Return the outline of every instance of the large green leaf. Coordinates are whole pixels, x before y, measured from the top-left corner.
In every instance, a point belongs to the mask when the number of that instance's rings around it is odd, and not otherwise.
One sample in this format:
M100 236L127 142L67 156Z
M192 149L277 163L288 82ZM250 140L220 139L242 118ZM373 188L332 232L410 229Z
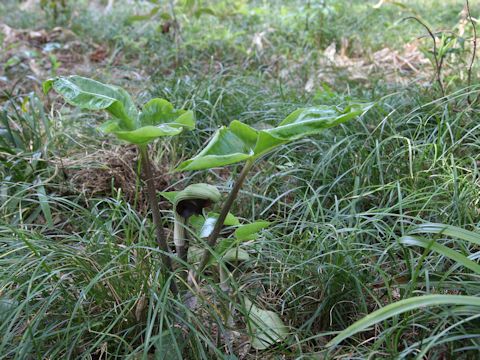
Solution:
M261 309L254 305L246 296L244 299L247 312L247 322L250 330L251 340L251 344L254 349L263 350L286 338L288 334L288 329L277 314L271 311Z
M328 106L326 105L301 109L296 110L288 116L275 128L259 132L259 138L255 147L255 155L259 156L282 144L307 136L319 133L325 129L335 126L359 116L371 107L371 104L365 105L357 105L349 105L342 109L336 106Z
M228 128L224 127L220 128L214 135L209 143L198 155L191 159L184 162L178 166L176 170L197 170L228 165L246 160L254 156L253 148L255 143L251 141L256 139L258 135L257 131L248 126L237 121L233 121Z
M480 297L457 295L426 295L406 299L390 304L366 316L353 324L341 332L329 342L325 345L328 347L337 345L345 339L359 332L363 331L376 324L394 316L399 315L405 312L422 308L428 306L451 305L459 305L480 306Z
M196 127L193 112L180 109L174 109L173 105L166 100L157 98L151 100L144 105L140 114L137 110L129 94L123 89L110 85L106 85L94 80L78 76L71 76L67 77L59 77L48 80L43 84L45 93L52 88L66 99L68 103L81 108L91 110L106 110L115 118L103 124L100 128L104 133L114 133L118 138L131 143L141 145L160 137L177 135L185 129L190 130Z
M164 124L156 126L145 126L135 130L131 131L109 131L116 135L119 139L135 144L144 144L149 142L157 138L167 136L172 136L177 135L182 132L182 128L175 128Z
M195 129L195 124L192 112L181 109L174 109L174 107L171 103L164 99L158 98L154 98L145 104L140 115L140 122L141 126L155 126L161 124L168 124L174 127L184 127L190 130Z
M195 122L193 112L180 109L174 109L173 105L165 99L155 98L146 103L143 107L139 117L137 128L133 130L122 130L118 123L113 122L108 122L102 126L103 131L107 133L112 132L119 138L125 141L136 144L145 144L157 138L167 136L173 136L180 133L185 129L190 130L195 128Z
M177 171L198 170L228 165L247 160L256 158L272 150L278 146L303 137L319 133L324 130L359 116L369 109L373 105L369 104L364 105L356 104L342 108L334 106L321 106L296 110L287 117L275 128L258 131L245 124L235 120L228 127L223 127L218 130L204 149L194 157L180 164L176 169Z
M70 104L88 110L106 110L119 121L118 126L120 130L134 130L136 127L136 121L138 112L129 94L123 89L110 85L106 85L94 80L79 76L74 75L66 77L58 77L45 81L43 85L44 92L46 93L52 88L66 100Z

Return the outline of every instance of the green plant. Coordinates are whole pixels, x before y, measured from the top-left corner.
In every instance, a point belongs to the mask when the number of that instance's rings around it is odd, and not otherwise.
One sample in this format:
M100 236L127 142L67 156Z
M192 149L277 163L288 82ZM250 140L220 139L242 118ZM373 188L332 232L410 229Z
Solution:
M328 128L335 126L364 114L370 108L371 104L362 105L358 104L351 104L344 107L336 106L321 106L296 110L284 119L277 127L266 130L257 130L247 125L235 120L227 127L223 127L216 132L208 144L195 157L180 164L176 169L178 171L201 170L229 165L241 162L245 163L220 213L219 218L207 242L210 248L214 248L224 222L235 199L244 181L255 162L264 155L279 146L306 136L317 134ZM209 253L207 248L199 267L199 271L203 270L209 259Z
M425 21L416 16L409 16L403 20L413 20L419 23L427 32L431 40L432 48L423 48L422 52L429 58L434 70L434 79L438 86L442 96L445 96L447 89L458 79L466 79L467 86L471 86L472 78L472 71L476 55L476 26L471 16L469 4L467 0L465 6L466 13L464 18L461 16L459 21L451 30L435 32L429 27ZM470 59L466 59L469 54L468 48L464 45L468 42L468 35L473 37ZM468 19L468 23L464 23ZM450 70L445 74L446 70ZM470 102L470 99L466 99Z
M203 214L203 209L211 204L220 200L221 195L217 188L211 185L205 184L193 184L178 192L164 192L160 194L172 202L174 209L174 242L176 249L176 253L180 260L187 261L187 257L188 247L186 247L185 234L185 227L190 217Z
M327 345L327 347L335 346L347 338L360 331L364 331L370 327L385 320L413 310L419 310L426 307L430 307L442 305L453 305L458 308L460 313L465 310L462 306L467 307L468 306L473 307L473 316L468 318L467 321L472 321L479 318L478 309L480 306L480 298L475 296L455 295L445 295L431 294L429 295L417 296L405 299L399 301L388 305L377 310L354 323L334 337ZM476 276L480 276L480 265L466 256L457 251L437 242L435 239L427 239L415 236L418 234L429 234L444 235L462 240L476 246L480 245L480 235L476 233L454 226L435 223L425 223L412 228L407 235L400 238L400 243L407 246L418 246L425 249L422 259L431 251L435 252L447 259L453 261L453 266L443 275L446 279L455 267L462 266L472 271ZM417 355L416 359L422 359L438 338L438 336L434 336L424 347L421 352ZM417 264L417 270L422 264L422 260ZM415 282L415 278L411 281Z
M476 81L478 62L473 62L472 88L459 89L465 67L457 53L447 56L442 73L447 96L439 99L438 84L425 88L423 80L433 75L414 46L431 56L432 45L428 38L414 40L425 32L412 22L398 23L399 18L413 14L426 21L440 41L439 30L449 32L458 20L464 0L432 1L411 0L403 9L394 1L384 1L380 9L371 9L377 1L331 1L247 2L246 11L224 19L212 16L194 17L175 8L181 31L181 67L173 61L178 53L172 44L175 28L159 36L156 21L128 25L124 20L130 15L149 12L140 10L148 1L139 1L133 10L130 1L117 1L105 18L96 2L80 2L63 30L70 29L78 36L72 47L60 37L61 49L53 51L62 62L61 76L77 62L68 55L81 44L88 53L96 43L111 51L111 62L80 67L83 73L117 85L127 81L129 89L148 89L148 93L193 110L198 118L196 136L181 135L181 141L153 143L151 158L164 159L166 166L188 159L218 127L237 119L258 129L274 125L301 104L343 104L348 97L381 99L365 118L327 131L319 137L305 139L277 148L253 167L232 208L242 225L257 218L273 221L256 239L239 243L239 258L248 255L248 261L216 259L219 244L234 238L228 216L201 283L201 309L179 312L179 301L172 296L156 261L162 252L155 246L150 216L140 212L123 195L123 189L92 194L78 192L82 184L73 183L77 172L105 171L103 151L123 152L93 129L107 114L82 111L56 105L47 113L53 129L53 141L43 140L56 155L41 159L25 179L32 182L39 173L43 179L64 168L67 176L50 179L41 203L50 210L54 228L46 226L36 192L18 191L24 184L11 180L36 161L28 152L9 156L15 166L0 175L5 202L1 207L0 286L6 316L0 320L0 351L6 358L149 358L164 353L163 359L221 359L239 357L308 359L321 358L415 358L430 341L434 343L424 358L476 358L480 344L478 320L463 322L479 308L443 304L408 311L358 332L328 352L324 345L338 332L372 311L405 298L431 293L479 296L480 286L473 272L432 250L400 244L398 237L411 222L433 221L472 229L479 222L478 105L465 107L467 95L477 97ZM250 349L243 314L248 312L245 295L259 308L275 311L288 326L289 340L261 352ZM354 81L349 68L324 68L323 51L332 42L348 57L377 63L373 52L386 48L399 51L400 60L387 56L367 80ZM0 77L1 87L25 93L32 91L33 79L19 72L37 64L44 74L49 68L44 60L24 58L22 41L16 49L6 46L7 58L17 56L22 62ZM43 12L18 11L19 5L28 1L0 0L0 17L24 39L29 28L41 29L46 25ZM223 169L175 174L171 186L178 191L195 182L214 183L225 197L238 174L235 166ZM225 333L223 306L232 299L238 315L233 348L228 349L217 335ZM188 244L198 248L198 257L176 268L176 278L198 263L205 247L193 233L198 216L191 216L185 228ZM477 263L478 247L448 236L434 236L436 241ZM225 268L232 295L222 293L217 276ZM165 226L173 227L173 212L162 211ZM58 29L47 32L47 41L57 41ZM334 96L326 96L322 82L327 81ZM406 89L396 80L415 79ZM305 91L305 83L312 78L312 92ZM478 15L478 4L472 2L472 16ZM400 78L388 76L394 67ZM464 37L467 51L472 36ZM263 50L251 44L260 39ZM219 211L223 199L210 210ZM147 91L137 93L147 102ZM408 71L407 60L417 70ZM208 0L209 5L227 1ZM428 242L432 236L417 236Z
M206 184L195 184L187 186L183 191L164 192L160 194L173 204L174 218L174 241L177 251L177 255L182 264L198 265L202 255L203 240L209 236L218 220L219 214L210 212L205 214L204 209L208 206L220 200L221 195L216 187ZM254 240L258 237L261 230L270 226L270 222L264 221L258 221L248 224L241 224L238 218L232 214L228 214L224 224L236 230L223 237L213 252L213 256L207 265L211 269L217 268L216 274L219 278L220 288L230 297L237 297L238 293L233 293L230 284L230 278L233 276L227 265L234 266L249 260L249 254L242 246L245 242ZM244 301L246 305L245 314L252 340L252 346L256 349L264 349L285 338L288 332L278 315L270 311L266 311L258 308L245 296ZM223 308L223 318L227 329L224 335L226 341L230 342L232 338L230 331L234 326L235 307L231 301ZM186 240L188 232L198 241L190 245ZM183 270L183 279L187 280L186 272ZM186 298L196 298L191 294L187 294ZM191 228L187 233L187 229L188 220Z
M217 240L234 201L248 173L256 161L279 146L306 136L319 133L324 130L362 115L372 105L349 104L343 107L337 106L321 106L296 110L287 117L275 128L259 131L238 121L233 121L228 128L224 126L216 132L209 143L197 156L180 164L176 170L181 171L205 169L229 165L240 162L245 162L243 169L229 194L221 211L208 231L207 245L197 270L199 275L209 262L211 252L217 250ZM69 104L89 110L105 110L112 115L113 119L101 125L101 131L115 134L118 138L135 144L139 147L146 176L147 189L159 247L163 252L163 261L168 272L173 275L173 267L169 256L170 250L164 234L152 179L151 167L146 148L147 143L159 137L177 135L185 129L194 129L193 113L181 110L174 110L172 105L163 99L153 99L144 105L141 112L138 112L129 94L122 89L78 76L52 78L44 83L45 94L52 88L63 97ZM166 194L175 205L175 243L180 261L188 260L182 228L191 215L200 215L204 207L219 200L218 190L206 184L191 185L181 192ZM249 239L269 223L257 222L246 227L237 229L235 242L221 243L222 252L216 254L216 259L223 258L224 260L239 259L238 243L243 239ZM220 268L221 282L227 290L228 275ZM176 282L172 280L172 291L175 295L179 291ZM257 330L257 338L265 337L269 332ZM248 306L256 315L263 314L262 310ZM235 253L229 252L233 245L238 245ZM267 312L265 317L273 321L272 317ZM202 227L210 220L206 217Z
M5 219L11 219L17 208L23 209L23 215L28 219L35 219L41 212L49 226L54 226L48 204L45 200L45 184L55 175L48 167L47 163L50 157L49 145L53 136L50 121L44 111L42 102L34 93L22 97L9 97L0 110L0 177L3 181L0 185L0 212ZM29 193L38 199L38 206L33 202L27 200Z
M293 112L288 116L276 127L266 130L257 130L239 121L232 121L228 127L221 127L213 136L209 143L194 157L180 164L176 171L201 170L225 166L241 162L245 163L230 192L218 216L214 221L214 226L205 234L207 238L206 246L197 268L197 275L201 274L207 265L211 263L211 253L216 261L229 254L218 250L228 250L229 246L222 242L217 245L217 241L232 206L246 178L256 161L279 146L307 136L317 134L326 129L340 124L363 115L372 105L368 104L349 104L343 107L337 106L321 106L299 109ZM286 337L286 330L278 316L271 312L256 308L247 298L244 302L253 314L246 319L255 318L252 325L254 337L252 343L257 349L263 349ZM237 243L241 240L250 239L256 232L270 224L263 222L257 222L236 230ZM227 281L228 277L220 268L220 282L224 285L224 289L228 291ZM233 258L240 259L246 259L248 254L240 254L237 250ZM174 197L173 203L179 203ZM225 316L227 324L229 316Z
M161 215L156 198L156 192L153 180L152 167L148 154L147 145L154 140L162 137L177 135L185 129L190 130L195 127L193 112L184 110L176 110L171 103L163 99L155 98L146 103L139 112L129 94L123 89L79 76L72 76L68 77L58 77L45 81L43 85L44 92L48 93L52 88L70 104L88 110L106 110L113 118L99 126L104 133L112 133L120 139L138 146L141 156L142 164L145 175L145 181L155 229L157 243L162 251L162 257L164 265L169 274L173 274L173 270L169 248L163 228ZM176 294L178 290L174 279L172 279L171 286L172 292Z

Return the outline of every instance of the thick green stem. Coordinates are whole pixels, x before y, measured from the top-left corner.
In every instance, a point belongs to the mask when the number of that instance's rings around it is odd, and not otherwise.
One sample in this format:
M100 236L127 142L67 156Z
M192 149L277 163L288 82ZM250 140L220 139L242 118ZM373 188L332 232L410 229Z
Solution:
M253 164L253 160L247 161L237 179L223 206L212 232L207 240L208 246L209 248L213 249L215 246L225 220L233 203L237 196L239 191L243 184L245 179ZM202 259L197 272L201 273L207 264L209 260L210 256L210 252L208 248L204 252Z
M152 212L152 216L155 229L156 239L158 246L162 251L161 258L162 256L162 261L169 275L173 274L173 270L171 258L167 255L171 253L168 245L162 223L161 215L156 195L156 190L154 182L151 164L148 156L147 145L143 145L139 147L141 156L142 166L144 170L145 176L144 180L146 184L148 201ZM178 290L175 282L173 278L170 284L170 288L173 294L177 296Z

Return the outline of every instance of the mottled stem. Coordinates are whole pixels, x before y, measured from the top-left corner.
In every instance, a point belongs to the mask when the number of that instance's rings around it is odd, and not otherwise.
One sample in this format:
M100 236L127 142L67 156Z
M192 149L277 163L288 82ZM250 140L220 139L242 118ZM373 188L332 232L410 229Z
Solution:
M144 170L145 176L144 180L146 184L148 201L152 214L156 237L156 241L159 247L162 251L161 255L163 264L167 271L168 275L174 274L171 260L169 256L171 252L168 245L162 223L161 215L157 200L155 184L154 183L151 163L148 155L147 146L143 145L139 147L141 156L142 166ZM173 294L177 296L178 290L175 280L173 278L170 284L170 288Z

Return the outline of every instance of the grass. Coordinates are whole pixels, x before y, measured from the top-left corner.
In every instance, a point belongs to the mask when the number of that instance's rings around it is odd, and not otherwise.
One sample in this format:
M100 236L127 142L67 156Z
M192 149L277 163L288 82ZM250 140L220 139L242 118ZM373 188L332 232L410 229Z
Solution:
M363 127L369 125L366 118L364 125L346 127L346 133L330 137L335 143L328 143L315 152L318 157L312 156L304 166L300 159L288 157L288 163L298 164L287 175L301 181L287 181L281 174L275 183L269 182L269 189L275 189L277 194L273 196L279 209L270 208L273 214L283 213L282 224L272 230L271 241L265 240L270 248L271 259L267 262L263 259L258 264L267 264L263 274L275 274L269 282L289 291L278 296L293 309L289 318L297 320L295 327L306 331L305 338L318 338L320 332L328 333L334 324L341 324L342 329L358 314L366 314L379 305L392 302L397 298L425 291L424 285L419 279L429 278L429 286L440 292L455 290L458 284L444 284L441 274L449 268L448 262L433 255L427 256L421 269L416 269L419 254L404 249L397 242L398 236L413 224L427 220L449 223L461 222L462 226L478 223L478 215L474 205L478 198L478 189L467 180L473 173L460 169L466 167L452 161L453 155L467 139L442 142L435 157L426 134L436 134L442 122L427 123L414 120L417 113L438 114L447 102L442 102L431 109L420 108L406 111L409 117L400 116L390 121L383 130L385 136L375 136ZM390 340L410 333L409 329L401 328L393 334L377 335L371 339L377 344L384 344L386 354L397 354L399 344ZM286 195L292 183L297 184L293 203L280 205L279 196ZM299 310L310 307L316 311L307 311L306 318L299 317ZM454 127L460 139L470 130ZM312 148L308 147L294 153L313 153ZM415 278L414 271L420 271L413 283L405 279ZM386 328L391 331L395 329L394 323ZM367 355L360 350L358 354L360 358ZM463 115L456 122L467 121ZM403 113L402 108L396 105L397 112ZM345 352L351 354L352 348L348 346ZM378 284L372 290L371 284Z
M234 211L246 220L265 219L275 222L258 240L245 245L252 257L232 281L233 292L250 297L260 307L278 312L291 331L287 340L261 353L248 348L248 332L239 315L236 321L238 336L232 349L222 343L223 323L219 310L229 299L212 279L202 279L209 291L197 313L192 313L165 291L169 280L159 273L159 255L148 216L126 200L121 188L93 196L74 188L59 161L94 153L98 149L118 149L118 142L101 143L92 127L104 117L73 110L50 98L45 109L33 94L26 108L21 105L30 89L20 88L2 106L1 120L19 135L13 140L2 135L0 155L0 320L0 352L3 358L153 358L183 358L199 359L226 358L229 352L240 358L350 359L379 358L413 358L424 350L426 358L458 357L475 358L480 346L480 325L475 308L448 306L422 308L385 320L364 332L357 333L332 349L324 346L335 334L375 310L399 300L426 294L479 295L478 276L437 252L400 244L400 240L414 225L431 222L453 225L477 232L479 224L479 104L469 105L467 99L479 95L479 87L455 80L443 98L435 88L388 86L338 82L325 88L318 82L311 93L304 90L310 73L319 69L318 59L329 44L347 35L361 46L351 46L350 56L365 56L384 47L401 48L405 42L424 34L414 23L399 23L400 17L415 12L437 29L454 27L463 2L405 2L407 9L387 3L377 10L371 7L375 2L346 2L337 0L303 9L294 1L270 8L262 2L240 2L239 10L220 19L204 15L197 20L178 13L182 26L182 41L177 48L172 34L158 34L157 23L124 24L129 9L120 5L111 16L120 20L107 29L99 26L103 19L81 3L66 25L85 41L104 42L109 49L121 53L119 64L107 61L100 67L92 67L90 75L130 88L141 101L157 95L196 112L199 127L194 136L187 134L152 147L153 156L165 172L195 153L219 125L238 119L256 127L274 125L299 105L340 104L350 98L378 103L359 121L348 123L312 139L296 141L261 160L245 184ZM232 167L230 172L213 170L173 177L171 188L180 189L193 182L206 181L228 191L239 169ZM479 248L441 235L427 235L476 262ZM32 18L39 18L38 28L55 25L40 12L28 13L23 17L10 17L10 26L32 27ZM253 33L268 31L264 51L250 50ZM0 18L6 19L7 11L18 11L15 1L0 4ZM133 71L149 74L134 81L116 77L119 73ZM291 72L284 78L279 75L285 66ZM305 31L305 14L310 14L308 27ZM172 221L170 209L163 212ZM238 313L245 311L238 302Z

